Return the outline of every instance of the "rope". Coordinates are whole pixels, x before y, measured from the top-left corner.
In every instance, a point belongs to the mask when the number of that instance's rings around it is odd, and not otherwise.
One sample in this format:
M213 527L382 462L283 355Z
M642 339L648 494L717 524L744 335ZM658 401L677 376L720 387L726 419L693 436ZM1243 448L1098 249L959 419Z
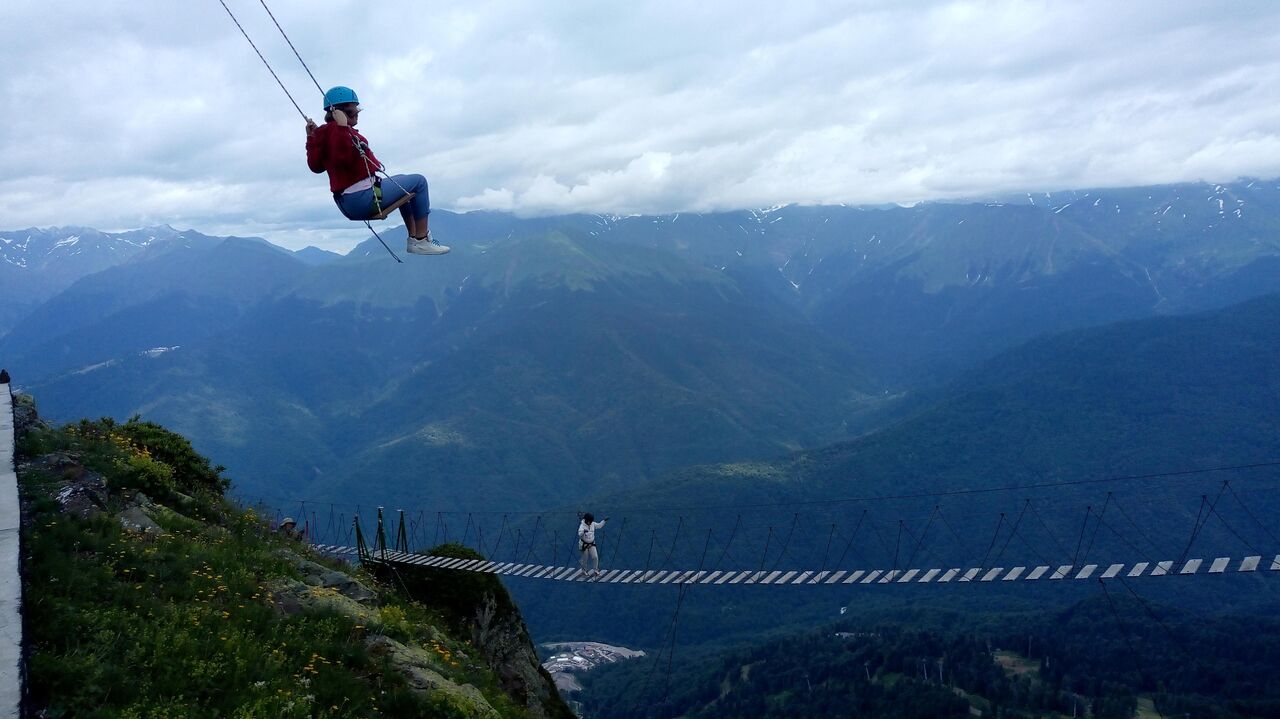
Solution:
M1257 549L1228 523L1226 519L1215 507L1211 507L1210 512L1218 518L1225 528L1251 551L1257 554L1262 553Z
M715 569L719 569L728 553L729 548L732 544L737 532L741 519L741 515L738 514L728 540L723 549L721 556L715 565Z
M835 532L836 524L832 522L830 529L828 541L824 552L823 561L819 571L825 570L826 564L829 558L829 554L832 542Z
M1029 505L1033 515L1037 520L1055 547L1060 551L1062 556L1066 558L1069 554L1047 525L1034 504Z
M787 536L782 548L777 558L771 567L771 571L776 569L786 553L789 545L794 534L798 520L798 512L793 515L793 522Z
M670 643L668 651L668 659L664 681L664 689L662 702L664 706L668 698L676 638L676 633L681 606L689 585L681 583L679 589L677 601L672 621Z
M495 541L492 556L496 558L500 552L501 542L507 526L507 515L504 513L502 524L500 528L500 531Z
M712 529L708 529L706 542L704 544L704 548L698 567L697 571L700 572L704 566L707 553L712 535Z
M760 566L758 571L763 572L765 563L766 563L768 550L770 545L773 532L773 528L771 524L768 529L768 534L760 562Z
M1041 564L1046 565L1052 564L1024 535L1015 527L1014 533L1023 544Z
M627 518L623 517L621 521L621 525L615 541L615 546L609 562L610 566L616 566L616 559L622 543L622 538L625 530Z
M1002 557L1005 551L1008 547L1014 536L1018 534L1018 529L1022 519L1026 512L1027 508L1030 504L1030 500L1028 498L1024 503L1023 507L1013 525L1009 536L992 563L998 563Z
M895 547L890 576L896 576L898 566L899 556L901 545L901 540L905 524L903 520L899 519L897 536L895 540Z
M1106 511L1112 500L1112 493L1108 492L1106 499L1102 508L1096 515L1093 531L1090 536L1090 540L1081 558L1081 562L1086 562L1096 539L1097 534Z
M674 553L681 530L683 526L684 517L682 515L679 519L673 538L671 548L662 563L663 566L669 566L670 561Z
M1243 501L1235 491L1228 483L1228 490L1244 510L1249 517L1259 526L1276 545L1280 545L1280 540L1267 526L1262 523Z
M373 228L370 222L366 220L364 223L369 230L395 260L398 263L403 263L403 260L396 255L396 254L381 237L379 233Z
M1172 630L1154 611L1146 600L1141 596L1121 577L1117 576L1117 578L1130 594L1137 600L1149 616L1161 626L1174 644L1193 662L1197 661L1197 657L1185 646L1181 640Z
M903 528L909 540L915 544L917 550L922 548L923 542L927 528L918 539L912 531L904 524ZM935 559L938 566L942 566L948 563L943 558L931 549L926 549L925 553ZM910 568L915 565L913 552L913 557L904 564L904 569Z
M868 524L875 536L885 551L886 560L891 555L893 551L889 546L882 533L879 526L873 521Z
M928 533L932 525L938 514L938 507L935 505L934 511L919 538L907 562L907 566L913 566L916 557L921 548Z
M1108 523L1099 518L1099 522L1110 530L1114 534L1145 558L1149 563L1155 563L1156 561L1153 556L1149 554L1135 543L1131 541Z
M1125 638L1126 642L1135 661L1141 666L1142 656L1137 650L1136 646L1127 629L1121 620L1114 601L1106 588L1105 583L1100 577L1098 581L1117 624ZM1164 715L1155 705L1153 700L1153 707L1159 716L1164 719Z
M984 554L982 562L978 566L986 568L988 558L991 550L994 546L1005 518L1005 513L1001 512L999 516L999 520L997 524L991 541L988 548Z
M854 530L849 539L839 559L834 566L838 568L842 565L847 553L852 546L853 542L859 531L867 515L868 511L865 508L857 523Z
M1142 538L1152 549L1154 553L1158 554L1160 550L1159 546L1143 531L1141 527L1127 512L1117 500L1116 503L1117 510L1121 513L1133 528L1140 538ZM1143 550L1139 549L1138 551L1150 558Z
M531 533L530 545L525 557L526 563L532 556L536 547L536 538L539 530L542 517L540 514L536 520L534 529Z
M230 9L223 0L218 0L224 8L242 34L279 85L295 108L305 121L309 119L306 114L301 109L278 76L250 38L249 36Z
M669 643L667 637L671 637L668 653L669 657L671 652L674 648L674 634L677 621L684 594L689 585L681 583L679 587L676 604L673 612L672 619L660 640L658 652L653 656L653 662L650 666L643 683L643 692L647 692L653 680L654 675L661 663L662 645ZM670 662L668 662L665 683L669 684L669 678L671 669ZM664 689L663 703L666 703L666 689Z
M1208 522L1209 514L1213 512L1214 508L1221 498L1227 487L1227 483L1225 482L1213 502L1208 504L1208 512L1204 511L1207 495L1202 495L1202 502L1200 512L1198 513L1196 526L1194 528L1188 543L1181 556L1179 561L1180 565L1185 560L1200 532ZM1203 514L1203 521L1201 521L1201 514Z
M323 95L324 91L309 68L296 49L290 39L277 21L274 15L264 0L260 0L262 5L281 34L284 38L295 55L313 81L317 89Z
M1086 508L1086 512L1079 535L1076 549L1072 557L1072 565L1077 566L1081 547L1083 542L1083 537L1087 527L1089 520L1092 515L1092 509L1090 504Z
M961 554L961 563L966 563L971 554L967 548L967 544L956 531L947 518L939 509L938 516L942 520L943 524L951 534L956 541Z

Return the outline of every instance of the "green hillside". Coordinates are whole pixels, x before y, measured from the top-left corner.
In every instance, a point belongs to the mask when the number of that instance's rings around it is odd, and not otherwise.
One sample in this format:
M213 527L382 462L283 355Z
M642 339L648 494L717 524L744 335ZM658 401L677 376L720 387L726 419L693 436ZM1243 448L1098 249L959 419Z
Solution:
M83 421L57 428L26 422L19 439L26 642L30 652L28 685L33 712L50 717L571 717L540 666L522 622L497 581L471 585L466 592L410 592L400 584L318 556L290 535L271 531L267 520L222 498L228 480L181 437L149 422ZM29 418L30 398L20 414Z
M1003 354L954 381L927 409L896 425L863 438L740 469L731 466L687 469L640 492L608 499L622 504L695 504L731 493L737 503L978 488L1140 473L1188 467L1239 464L1280 457L1280 441L1272 423L1280 410L1280 373L1274 372L1273 359L1280 350L1280 295L1273 295L1225 309L1193 316L1148 319L1045 337Z

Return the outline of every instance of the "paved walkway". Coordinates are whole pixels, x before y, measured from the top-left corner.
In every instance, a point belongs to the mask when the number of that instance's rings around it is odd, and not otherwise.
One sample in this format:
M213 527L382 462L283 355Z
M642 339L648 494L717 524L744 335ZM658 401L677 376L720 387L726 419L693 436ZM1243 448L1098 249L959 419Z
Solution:
M21 579L19 571L19 503L14 456L14 418L9 384L0 384L0 719L16 719L19 715L21 696L21 673L20 669L22 636L21 603Z

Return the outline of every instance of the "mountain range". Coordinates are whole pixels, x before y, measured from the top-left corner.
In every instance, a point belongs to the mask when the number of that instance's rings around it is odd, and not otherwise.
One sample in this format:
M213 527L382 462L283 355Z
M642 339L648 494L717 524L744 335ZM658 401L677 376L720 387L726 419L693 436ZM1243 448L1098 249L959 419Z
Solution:
M792 206L741 212L623 217L584 215L523 219L499 213L434 214L433 231L456 248L448 257L394 264L372 239L342 257L308 251L292 253L255 239L217 238L167 228L112 234L76 229L5 232L2 360L53 417L142 414L180 430L229 469L241 494L280 503L299 498L455 509L544 507L633 488L691 464L761 460L854 438L921 412L940 390L978 364L1040 335L1132 319L1201 311L1280 289L1280 190L1272 180L1061 193L967 203L878 208Z

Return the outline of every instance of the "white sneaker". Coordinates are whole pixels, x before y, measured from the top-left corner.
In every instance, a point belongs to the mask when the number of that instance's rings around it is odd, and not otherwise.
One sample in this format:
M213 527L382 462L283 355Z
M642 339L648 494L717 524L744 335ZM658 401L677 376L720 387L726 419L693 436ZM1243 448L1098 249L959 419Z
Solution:
M426 239L419 239L409 238L406 250L409 253L425 255L436 255L445 254L450 251L450 247L442 245L436 242L429 231Z

